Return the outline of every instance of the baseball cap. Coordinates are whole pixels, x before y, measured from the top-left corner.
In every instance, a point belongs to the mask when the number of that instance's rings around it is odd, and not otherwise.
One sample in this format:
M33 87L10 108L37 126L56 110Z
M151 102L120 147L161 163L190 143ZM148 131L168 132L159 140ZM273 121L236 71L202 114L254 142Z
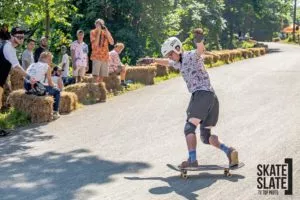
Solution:
M77 35L80 33L84 33L84 31L80 29L78 30L77 31Z
M12 27L11 34L12 35L19 34L23 34L26 32L24 30L19 27L14 27L13 29Z

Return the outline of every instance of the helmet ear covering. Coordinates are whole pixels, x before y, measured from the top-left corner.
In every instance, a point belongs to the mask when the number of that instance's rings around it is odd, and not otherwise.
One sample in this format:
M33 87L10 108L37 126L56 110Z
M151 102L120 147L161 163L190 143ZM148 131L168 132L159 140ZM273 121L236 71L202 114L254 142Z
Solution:
M178 54L182 53L182 44L180 40L176 37L171 37L167 39L162 45L161 50L161 54L162 52L163 57L166 57L168 53L170 53L172 51L176 52Z

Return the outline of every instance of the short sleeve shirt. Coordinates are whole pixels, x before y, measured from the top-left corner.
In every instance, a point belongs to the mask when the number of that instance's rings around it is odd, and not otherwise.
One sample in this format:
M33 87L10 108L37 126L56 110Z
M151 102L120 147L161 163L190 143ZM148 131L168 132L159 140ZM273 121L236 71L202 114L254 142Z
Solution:
M177 69L179 69L187 85L187 87L190 93L194 93L196 91L201 90L214 92L214 90L212 86L211 85L209 75L205 68L204 63L203 57L197 54L195 50L192 51L182 52L182 61L180 62L174 62L170 61L170 65Z
M76 66L80 66L87 67L88 57L88 45L85 43L84 42L80 43L76 40L71 45L71 51L74 51L75 61Z
M47 63L39 62L35 63L34 63L29 66L27 70L27 73L33 78L37 81L44 83L45 81L47 72L49 67Z
M91 60L106 61L108 62L109 60L109 48L108 39L105 34L104 31L101 31L100 38L99 37L99 41L96 45L97 30L95 29L90 32L91 47L92 46Z
M116 71L118 68L118 66L122 65L122 64L120 60L119 54L114 50L113 50L109 52L110 59L109 60L109 71L112 72Z

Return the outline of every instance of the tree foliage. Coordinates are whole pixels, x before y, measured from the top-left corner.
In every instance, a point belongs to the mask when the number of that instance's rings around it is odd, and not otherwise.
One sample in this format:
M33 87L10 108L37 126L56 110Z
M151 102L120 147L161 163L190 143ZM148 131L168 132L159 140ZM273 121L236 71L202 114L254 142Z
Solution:
M147 56L160 56L160 45L167 37L174 36L178 37L183 41L185 50L194 48L192 41L192 36L191 32L195 28L201 27L205 31L206 37L206 44L208 49L234 48L237 44L237 35L243 35L249 33L252 38L259 40L271 40L274 32L278 32L287 24L291 23L292 6L293 0L245 0L241 1L235 0L129 0L125 1L121 0L5 0L0 2L0 23L7 23L11 25L19 24L31 30L31 36L37 39L42 35L49 35L51 51L57 52L61 45L69 45L71 41L75 39L78 28L85 30L85 41L89 44L89 31L94 28L94 21L98 18L104 19L116 42L124 42L126 47L122 57L125 62L132 64L140 57Z

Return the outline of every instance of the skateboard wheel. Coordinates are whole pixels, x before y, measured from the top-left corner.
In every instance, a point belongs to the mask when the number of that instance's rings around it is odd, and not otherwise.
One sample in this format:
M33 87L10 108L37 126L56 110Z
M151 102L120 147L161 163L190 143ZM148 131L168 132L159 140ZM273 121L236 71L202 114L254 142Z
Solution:
M185 179L189 178L188 177L187 174L187 170L183 170L182 169L181 174L180 176Z

